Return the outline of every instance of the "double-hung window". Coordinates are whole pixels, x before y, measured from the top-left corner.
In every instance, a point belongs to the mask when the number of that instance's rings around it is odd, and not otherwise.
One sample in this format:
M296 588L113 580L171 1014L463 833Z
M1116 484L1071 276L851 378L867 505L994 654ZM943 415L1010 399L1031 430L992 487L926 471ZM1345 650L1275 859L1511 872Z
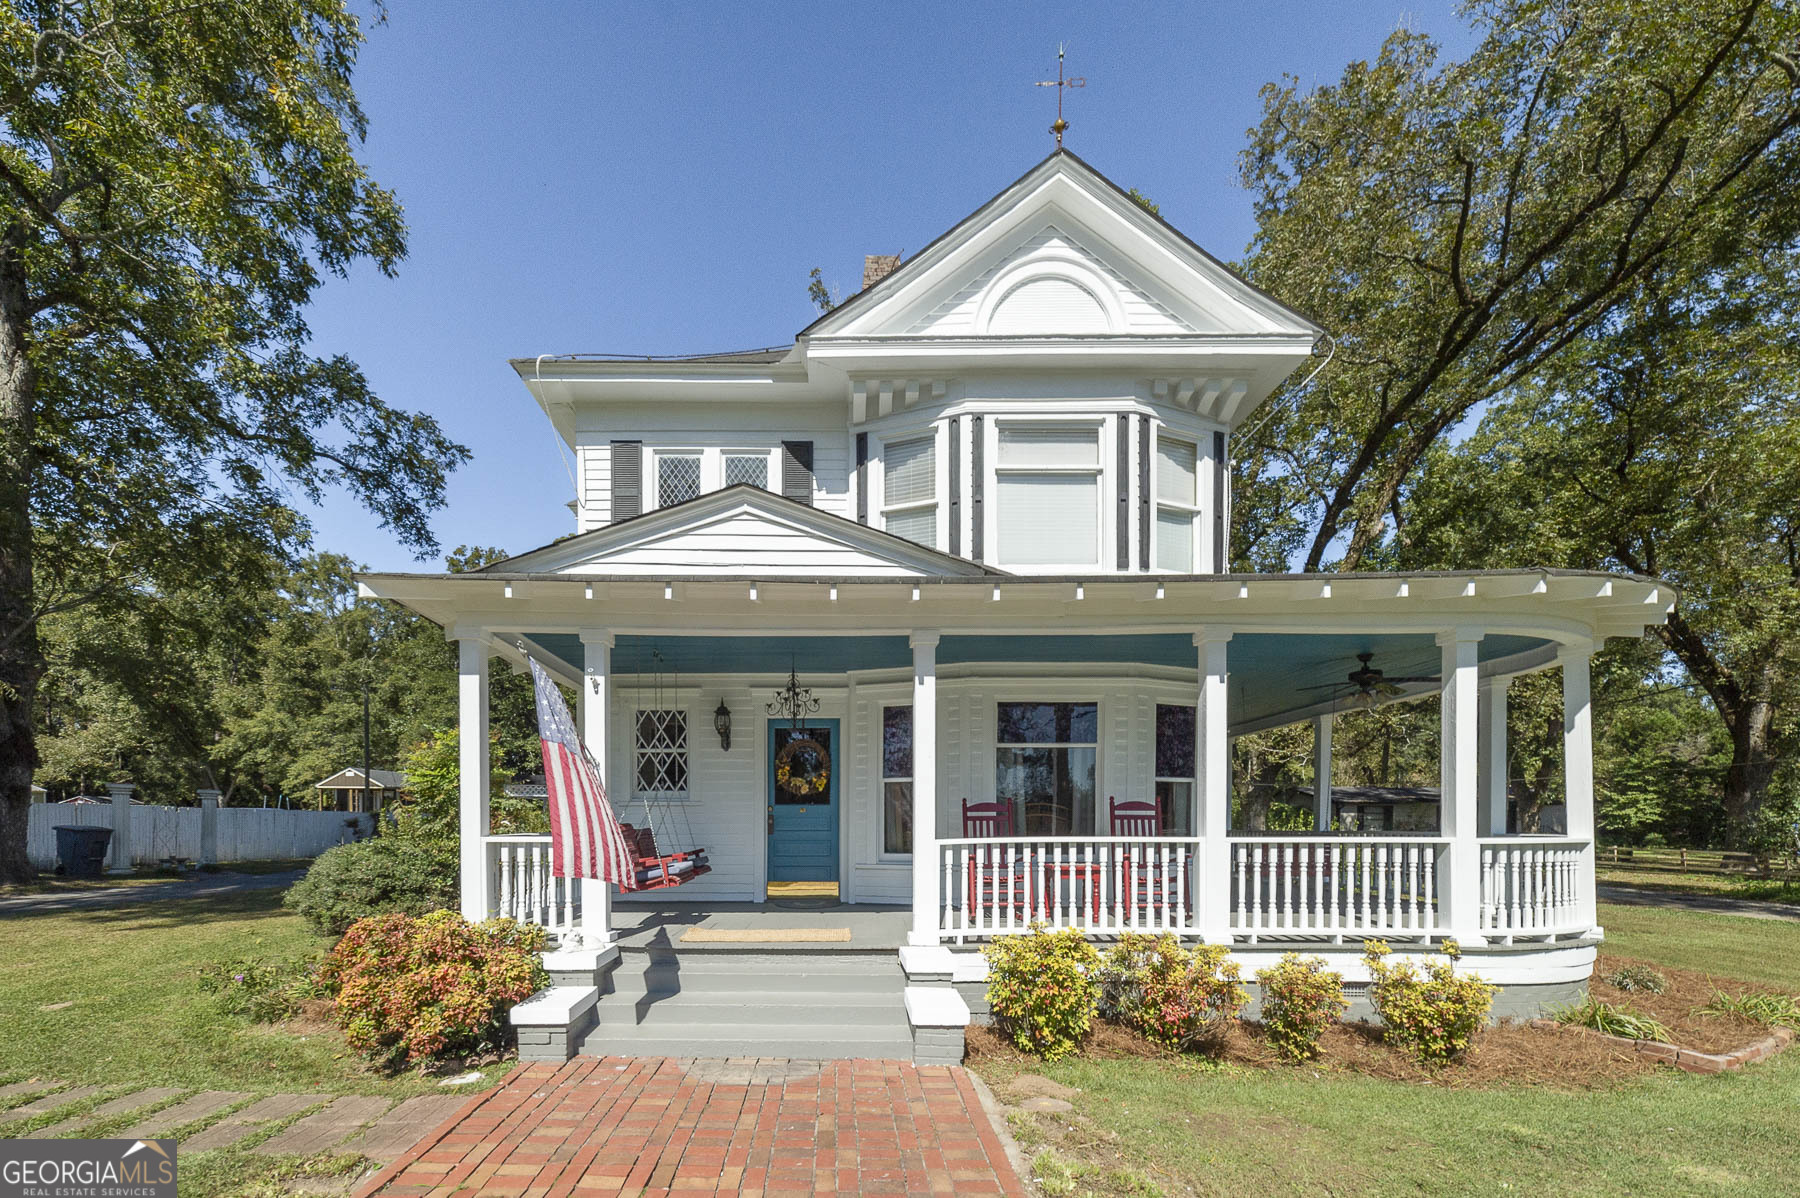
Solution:
M995 469L997 508L997 544L999 564L1013 566L1097 566L1100 559L1101 468L1098 424L1071 422L1051 424L1001 423L998 428L998 458Z
M702 493L702 455L697 451L659 451L655 454L658 507L667 507L696 498Z
M906 855L912 852L913 772L912 708L908 706L887 706L882 709L882 854L887 855Z
M1155 564L1158 569L1189 574L1194 569L1198 503L1197 447L1194 442L1166 435L1159 431L1157 438L1156 482L1157 510L1156 515Z
M931 548L937 548L936 437L929 434L886 442L883 447L883 526L886 531Z
M1189 706L1157 704L1155 710L1155 793L1161 807L1163 832L1173 835L1193 835L1193 796L1195 780L1195 709Z
M1016 822L1025 835L1085 835L1094 831L1097 758L1097 704L1087 703L1008 702L997 704L997 798L1013 803Z

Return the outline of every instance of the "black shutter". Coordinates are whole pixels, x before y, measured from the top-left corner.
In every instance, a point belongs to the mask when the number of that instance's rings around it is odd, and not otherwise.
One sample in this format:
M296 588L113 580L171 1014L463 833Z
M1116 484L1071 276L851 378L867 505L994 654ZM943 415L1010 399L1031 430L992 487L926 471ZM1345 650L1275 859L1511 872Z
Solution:
M961 554L961 515L962 511L960 458L961 428L960 418L952 417L948 422L948 553Z
M857 495L856 517L859 523L866 525L869 523L868 502L868 433L858 432L855 438L855 464Z
M1213 517L1214 543L1214 567L1216 573L1226 573L1229 563L1226 512L1229 464L1226 455L1226 433L1216 430L1213 434L1214 477Z
M1147 572L1150 568L1150 541L1153 515L1150 488L1150 420L1140 415L1138 419L1138 450L1139 458L1137 476L1139 519L1138 538L1139 570Z
M784 497L811 507L813 500L813 441L782 441L782 493Z
M624 441L616 440L611 442L611 513L614 522L639 516L643 512L642 459L642 441Z
M984 446L983 415L973 415L970 419L970 443L971 455L970 488L971 530L970 539L970 557L977 562L984 561Z
M1130 568L1130 511L1132 494L1130 464L1130 415L1122 413L1117 418L1116 451L1117 465L1115 477L1117 496L1116 519L1116 569L1127 572Z

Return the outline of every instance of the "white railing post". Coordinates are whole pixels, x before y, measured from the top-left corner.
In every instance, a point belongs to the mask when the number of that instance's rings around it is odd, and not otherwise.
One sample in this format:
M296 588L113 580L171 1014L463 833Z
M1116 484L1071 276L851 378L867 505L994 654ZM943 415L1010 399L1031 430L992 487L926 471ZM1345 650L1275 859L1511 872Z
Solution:
M1597 935L1601 933L1597 918L1595 868L1595 820L1593 787L1590 665L1593 645L1564 646L1557 656L1563 675L1566 835L1579 844L1574 898L1577 922Z
M610 658L614 640L611 633L600 631L584 631L581 635L584 651L583 677L580 710L582 739L598 770L603 789L607 789L609 776ZM612 942L614 936L610 926L612 886L603 879L580 879L581 919L578 936L587 948L603 948Z
M493 914L493 876L490 870L486 840L490 830L489 751L489 646L484 632L457 629L451 634L458 644L459 668L458 694L460 795L459 815L461 911L471 921L485 920Z
M1477 629L1459 628L1438 634L1441 651L1441 745L1440 834L1447 840L1437 860L1438 931L1468 945L1485 942L1480 928L1478 764L1479 725L1477 721L1479 648L1482 633Z
M1229 842L1230 774L1227 699L1227 646L1233 634L1228 629L1208 628L1194 634L1198 673L1195 740L1196 772L1195 792L1200 840L1195 862L1195 908L1192 922L1199 936L1208 943L1230 944L1230 846Z
M935 631L915 631L909 638L913 653L913 806L912 885L913 923L908 942L915 945L936 945L939 941L939 910L936 821L937 811L937 754L936 650L940 637Z

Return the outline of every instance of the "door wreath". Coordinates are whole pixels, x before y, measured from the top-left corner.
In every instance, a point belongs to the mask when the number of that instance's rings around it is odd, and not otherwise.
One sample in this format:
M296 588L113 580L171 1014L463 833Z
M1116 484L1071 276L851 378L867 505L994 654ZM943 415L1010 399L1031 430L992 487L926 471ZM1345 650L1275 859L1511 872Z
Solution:
M808 736L788 742L778 753L775 765L775 773L778 784L789 793L797 796L812 797L828 793L831 777L831 756L818 741Z

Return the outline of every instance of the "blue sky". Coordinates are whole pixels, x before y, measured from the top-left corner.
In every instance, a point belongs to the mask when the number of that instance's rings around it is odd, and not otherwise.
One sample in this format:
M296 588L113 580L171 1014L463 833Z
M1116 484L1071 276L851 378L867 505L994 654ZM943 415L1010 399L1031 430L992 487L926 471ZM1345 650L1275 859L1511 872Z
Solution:
M396 280L365 269L321 289L310 318L317 352L350 354L389 403L431 413L475 455L455 476L434 526L445 549L467 542L521 551L571 531L570 489L551 429L505 360L557 352L694 353L786 343L816 315L805 289L813 265L844 295L857 290L864 253L919 250L1051 150L1054 91L1031 83L1055 76L1055 45L1067 42L1070 73L1087 79L1069 98L1067 144L1108 176L1157 200L1165 218L1223 258L1239 258L1254 229L1248 196L1237 180L1237 156L1260 113L1259 87L1285 74L1328 83L1401 24L1434 35L1454 54L1470 44L1451 3L1013 4L559 5L401 1L371 34L355 78L372 127L362 157L406 205L411 251ZM348 497L333 496L313 514L317 544L377 569L427 569Z

